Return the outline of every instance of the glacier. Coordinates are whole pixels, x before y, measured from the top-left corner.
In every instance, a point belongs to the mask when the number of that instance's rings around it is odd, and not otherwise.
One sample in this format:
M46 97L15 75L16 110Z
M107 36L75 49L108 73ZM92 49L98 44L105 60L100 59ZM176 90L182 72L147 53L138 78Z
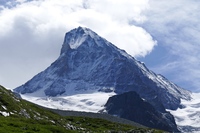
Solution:
M100 92L96 92L94 93L80 94L76 94L68 96L64 96L50 97L43 96L38 97L37 95L33 94L31 94L21 95L22 98L33 103L35 103L41 106L54 109L65 110L76 111L87 112L91 112L96 113L104 109L104 106L108 99L110 97L116 94L114 92L108 93Z
M181 102L181 104L184 106L181 108L176 109L178 110L169 110L173 116L174 116L179 129L183 132L194 133L199 133L200 131L200 99L200 93L192 93L191 95L192 99L190 100L186 100L182 99Z

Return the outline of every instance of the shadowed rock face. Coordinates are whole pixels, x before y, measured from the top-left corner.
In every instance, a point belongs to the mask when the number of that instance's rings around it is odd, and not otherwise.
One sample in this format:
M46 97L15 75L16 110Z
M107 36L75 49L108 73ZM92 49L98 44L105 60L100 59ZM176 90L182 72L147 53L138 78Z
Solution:
M131 91L133 92L127 92L123 94L117 95L110 97L105 106L106 107L105 110L108 114L115 115L121 118L124 118L129 120L134 121L141 124L145 126L159 129L171 132L179 132L175 123L175 121L172 115L168 112L162 113L156 110L152 105L145 101L141 99L139 95L135 92Z
M38 91L44 92L45 96L69 95L85 93L86 91L91 92L108 90L112 90L116 92L116 94L122 94L129 91L135 91L143 98L153 105L156 109L162 112L165 112L165 109L176 109L179 107L181 98L186 99L190 99L190 93L187 91L180 88L174 84L170 82L161 75L157 75L151 71L142 63L136 60L124 51L119 49L109 42L99 36L94 32L86 28L79 27L74 29L67 33L66 33L59 58L53 63L45 70L34 77L23 85L15 89L16 92L24 94L27 93L32 93Z

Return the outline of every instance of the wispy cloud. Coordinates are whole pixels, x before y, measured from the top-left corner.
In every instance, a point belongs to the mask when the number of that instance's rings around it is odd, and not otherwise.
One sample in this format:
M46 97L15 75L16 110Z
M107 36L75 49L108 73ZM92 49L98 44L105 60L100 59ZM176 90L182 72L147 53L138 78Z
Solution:
M162 1L153 0L149 0L150 8L146 13L145 11L146 17L146 21L142 25L148 32L158 40L158 45L162 45L168 49L169 49L169 55L171 59L167 58L168 62L169 63L161 64L154 70L164 73L169 77L170 77L177 82L181 84L184 84L187 89L196 90L200 90L199 84L200 76L199 77L200 69L198 68L200 65L199 59L200 61L200 43L199 45L200 40L199 35L200 37L200 26L199 22L200 14L199 15L200 10L199 5L200 5L200 1L196 0L176 0L168 1L160 0ZM172 78L169 73L174 73Z

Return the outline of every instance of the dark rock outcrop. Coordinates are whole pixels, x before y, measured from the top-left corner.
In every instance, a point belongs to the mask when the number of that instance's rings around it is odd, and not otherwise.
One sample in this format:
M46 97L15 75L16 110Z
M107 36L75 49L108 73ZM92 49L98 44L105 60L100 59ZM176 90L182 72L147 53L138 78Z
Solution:
M150 104L144 100L141 99L139 95L135 92L131 91L120 95L117 95L110 97L105 106L106 107L105 110L109 114L117 116L121 118L124 118L141 124L145 126L159 129L171 132L179 132L173 116L168 112L166 112L162 113L158 111Z

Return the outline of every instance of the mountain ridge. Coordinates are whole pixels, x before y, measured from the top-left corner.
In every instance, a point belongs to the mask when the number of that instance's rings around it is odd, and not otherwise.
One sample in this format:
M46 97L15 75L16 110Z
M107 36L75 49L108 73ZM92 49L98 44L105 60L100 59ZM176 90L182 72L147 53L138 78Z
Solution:
M32 93L38 90L43 89L45 94L49 96L64 95L77 89L77 91L73 93L78 93L78 90L83 90L89 88L90 91L103 90L102 88L106 88L112 90L118 94L129 91L136 91L140 96L148 101L153 104L155 100L161 102L165 108L170 109L177 109L180 103L180 99L190 99L190 92L182 89L175 85L170 82L164 78L161 78L151 71L147 69L144 64L136 60L125 52L119 49L115 46L104 39L100 37L94 32L87 28L78 27L78 28L72 30L66 34L61 51L61 54L57 60L49 67L44 71L37 75L31 80L26 83L20 87L16 88L15 91L23 94L26 93ZM84 35L84 39L81 42L76 49L70 47L71 43L75 40L81 40ZM148 96L149 94L153 94L152 96ZM66 90L70 88L73 89ZM31 84L34 83L35 85Z
M152 105L155 109L161 113L168 113L166 109L176 110L177 108L182 107L181 103L181 99L187 100L191 100L191 93L188 91L181 88L167 80L164 76L158 75L146 67L145 64L138 61L123 50L119 49L114 45L91 30L87 28L78 27L66 33L59 57L46 69L21 86L20 86L13 90L18 93L22 94L22 97L33 102L40 102L40 105L56 108L60 108L70 110L82 110L90 112L95 111L97 112L101 110L110 96L116 95L120 95L127 92L134 91L143 99Z

